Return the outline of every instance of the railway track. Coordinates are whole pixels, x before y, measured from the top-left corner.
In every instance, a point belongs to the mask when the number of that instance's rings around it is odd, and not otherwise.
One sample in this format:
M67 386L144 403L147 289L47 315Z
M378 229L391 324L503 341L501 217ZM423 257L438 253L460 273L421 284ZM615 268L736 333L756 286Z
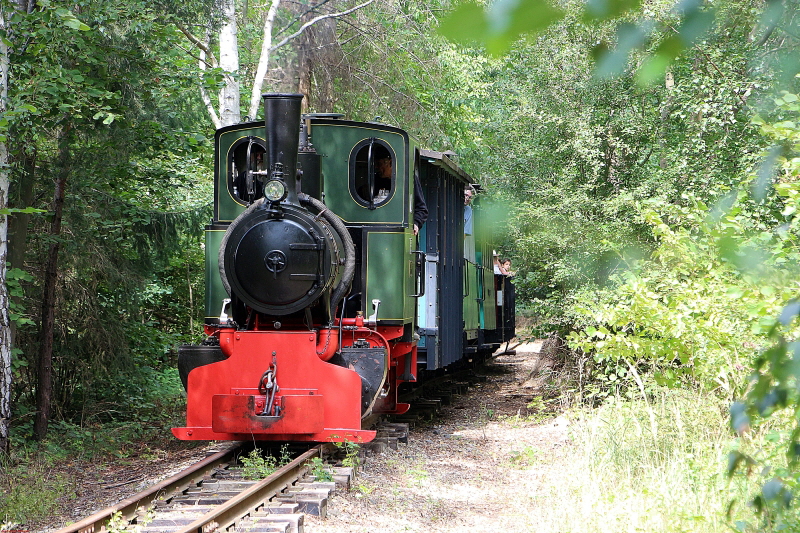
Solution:
M56 532L61 533L98 533L107 531L112 520L119 523L120 517L127 523L136 526L136 531L143 533L210 533L216 531L247 531L253 533L302 533L304 513L325 516L328 496L334 491L337 483L344 484L349 483L349 469L340 469L334 472L335 481L319 482L309 475L311 459L330 453L330 445L323 444L308 449L264 479L253 481L244 479L235 459L243 453L245 446L238 445L212 455L169 478L117 504Z
M316 457L330 456L334 450L332 444L322 444L303 451L293 460L262 480L244 480L237 458L248 452L248 445L240 443L214 454L167 479L115 505L54 533L99 533L108 531L112 520L136 526L137 533L208 533L219 531L247 531L253 533L303 533L303 514L311 514L324 517L327 511L327 500L337 485L349 487L352 470L347 468L334 469L334 482L319 482L309 475L311 460ZM408 443L408 428L423 420L431 420L442 405L449 405L452 396L463 394L477 381L486 380L469 368L429 380L419 387L404 394L402 399L412 403L412 410L406 415L392 417L393 422L381 421L377 416L367 422L377 426L378 434L375 440L364 447L374 454L389 448L397 449L397 443Z

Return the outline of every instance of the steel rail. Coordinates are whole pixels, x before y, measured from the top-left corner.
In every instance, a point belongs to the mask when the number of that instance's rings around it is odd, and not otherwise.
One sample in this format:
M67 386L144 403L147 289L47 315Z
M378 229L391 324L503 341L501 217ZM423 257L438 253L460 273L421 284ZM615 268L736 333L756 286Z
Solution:
M232 460L242 447L238 445L214 454L163 481L116 504L75 523L57 531L54 533L99 533L103 530L115 512L120 512L124 518L129 519L133 518L137 510L148 506L162 495L178 492L201 480L205 475L224 463Z
M259 507L265 502L298 481L309 469L307 463L310 459L321 456L321 451L325 445L319 445L302 454L292 461L238 495L205 514L199 519L188 525L183 529L179 529L174 533L207 533L211 531L224 530Z

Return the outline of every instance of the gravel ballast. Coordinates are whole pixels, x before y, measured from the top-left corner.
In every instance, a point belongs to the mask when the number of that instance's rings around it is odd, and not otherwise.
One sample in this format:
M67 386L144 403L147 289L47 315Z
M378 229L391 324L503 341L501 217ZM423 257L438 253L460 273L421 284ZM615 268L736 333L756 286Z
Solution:
M566 419L542 413L538 390L530 387L530 374L542 366L538 352L539 344L518 346L516 355L502 355L493 359L485 369L489 379L472 387L468 394L456 398L453 404L442 408L433 423L411 429L407 444L399 444L398 449L367 457L361 467L350 491L336 496L329 502L327 518L307 517L305 533L386 532L414 531L455 532L493 531L516 532L535 531L537 520L534 503L542 476L557 475L552 464L564 459L569 450Z

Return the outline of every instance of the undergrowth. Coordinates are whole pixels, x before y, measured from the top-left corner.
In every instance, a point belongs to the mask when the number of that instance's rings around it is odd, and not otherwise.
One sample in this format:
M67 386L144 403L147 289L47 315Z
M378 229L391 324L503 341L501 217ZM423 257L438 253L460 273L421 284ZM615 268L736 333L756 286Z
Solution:
M660 389L645 399L610 398L599 408L577 408L572 411L571 437L576 450L553 467L559 475L544 476L540 495L534 500L541 508L540 531L576 532L581 531L605 532L634 531L663 532L671 531L716 532L729 529L737 521L746 532L748 525L738 517L743 511L742 502L746 492L741 479L728 480L723 467L727 454L736 446L746 445L732 438L728 424L726 405L713 395L683 390ZM529 459L521 456L512 459L520 461Z
M156 376L148 375L141 378L152 378L152 390L135 394L127 388L118 403L97 404L86 408L83 415L74 420L54 420L50 422L47 440L37 442L32 440L32 417L20 412L11 429L11 454L3 458L0 464L0 524L4 521L21 524L20 528L36 530L36 525L46 523L48 518L61 514L75 496L73 488L79 485L81 472L86 468L91 469L110 461L121 464L137 459L155 460L164 457L169 449L196 447L205 443L176 441L169 428L182 424L185 405L182 388L176 371L169 369ZM128 405L121 407L125 398L129 399Z
M40 521L57 512L61 504L60 499L68 499L72 485L67 475L60 472L54 460L45 458L32 454L26 454L13 460L7 457L1 460L2 472L0 476L0 521L15 523L22 523Z
M245 479L253 480L266 478L279 468L291 462L292 458L287 445L282 445L278 456L266 454L258 448L253 449L249 454L240 458L242 465L242 474Z

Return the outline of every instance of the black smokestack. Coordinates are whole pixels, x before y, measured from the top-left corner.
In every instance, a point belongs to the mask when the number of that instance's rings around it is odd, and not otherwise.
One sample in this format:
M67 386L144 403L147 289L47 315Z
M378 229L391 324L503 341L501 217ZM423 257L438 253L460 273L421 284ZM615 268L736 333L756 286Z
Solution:
M267 149L266 154L266 168L270 173L269 179L274 176L283 178L288 188L288 193L286 201L292 204L299 205L297 194L297 178L296 174L300 127L302 94L287 94L275 93L273 94L263 94L266 138Z

